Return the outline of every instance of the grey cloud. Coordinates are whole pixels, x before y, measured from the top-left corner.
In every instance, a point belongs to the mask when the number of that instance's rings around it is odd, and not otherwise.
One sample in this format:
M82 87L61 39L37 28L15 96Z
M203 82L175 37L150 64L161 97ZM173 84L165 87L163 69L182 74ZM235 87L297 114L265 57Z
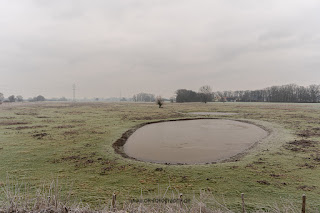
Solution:
M24 96L36 95L37 91L43 91L45 96L70 96L71 84L76 83L79 88L79 96L88 97L96 96L101 97L118 96L121 90L127 90L127 95L142 91L151 92L169 97L179 88L188 88L196 90L204 84L210 84L215 90L236 89L254 89L275 84L295 83L306 84L317 83L320 53L319 49L320 39L320 30L318 26L320 3L315 0L304 2L296 0L277 1L273 0L258 1L250 0L241 1L151 0L129 0L125 1L113 0L104 1L100 0L84 1L86 0L54 1L46 0L22 1L0 1L0 69L1 79L6 79L5 91L22 91ZM303 75L308 71L308 76Z

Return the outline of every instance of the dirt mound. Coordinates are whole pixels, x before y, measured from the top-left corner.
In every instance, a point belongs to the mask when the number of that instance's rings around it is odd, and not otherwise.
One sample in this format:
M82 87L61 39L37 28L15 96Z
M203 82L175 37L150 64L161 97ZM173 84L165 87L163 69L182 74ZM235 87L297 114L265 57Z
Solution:
M5 128L7 129L20 130L29 129L33 129L44 128L48 126L46 125L38 125L36 126L25 126L11 127Z
M315 142L316 144L317 142L309 140L305 140L304 139L300 140L296 140L288 143L288 144L298 146L300 146L304 148L313 147L315 146Z
M34 138L41 139L48 135L48 133L42 132L44 133L39 133L32 135Z
M315 146L318 142L310 140L302 139L300 140L295 140L287 143L284 147L289 150L294 151L305 151L310 148Z
M0 126L17 125L21 125L30 124L28 122L20 121L2 121L1 123L0 121Z
M320 128L314 128L310 129L304 130L296 134L299 136L305 138L313 137L318 136L320 136Z

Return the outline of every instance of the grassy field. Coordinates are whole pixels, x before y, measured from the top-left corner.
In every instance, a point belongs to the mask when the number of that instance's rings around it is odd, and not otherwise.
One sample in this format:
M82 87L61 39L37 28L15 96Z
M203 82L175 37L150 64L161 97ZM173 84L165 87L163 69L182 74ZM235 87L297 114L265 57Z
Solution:
M199 194L200 190L205 190L224 202L232 209L240 208L240 193L245 193L248 208L255 208L289 201L300 203L302 194L306 193L309 206L320 207L320 104L247 103L210 103L166 104L160 109L153 103L56 103L4 104L0 105L0 187L7 185L6 181L13 182L26 183L33 189L58 179L63 194L71 193L74 198L96 206L110 199L113 192L117 193L119 199L123 201L133 198L139 198L141 193L146 197L153 197L159 194L164 194L169 185L174 192L182 192L186 198ZM124 158L114 152L112 145L127 130L139 124L151 121L203 116L186 115L178 112L193 112L196 111L229 112L239 113L235 115L222 115L209 117L248 120L263 126L273 133L270 137L253 148L238 161L203 165L165 165L140 162ZM5 195L0 191L0 197Z

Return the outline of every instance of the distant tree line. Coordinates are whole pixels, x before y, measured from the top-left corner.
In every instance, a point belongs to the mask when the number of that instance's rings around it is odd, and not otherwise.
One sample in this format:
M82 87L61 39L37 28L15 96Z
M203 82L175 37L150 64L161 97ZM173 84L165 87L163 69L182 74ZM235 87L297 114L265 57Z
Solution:
M35 97L28 100L31 102L45 101L46 100L44 96L40 95L39 95Z
M303 103L315 103L320 102L320 85L311 85L306 87L302 86L299 86L295 84L287 84L289 85L274 86L259 90L234 91L230 91L216 92L218 99L225 101L230 101L251 102L280 102Z
M3 93L0 93L0 104L3 102L20 102L24 101L23 97L20 95L17 96L13 95L12 95L7 98L4 97Z
M200 102L200 97L198 93L194 91L185 89L178 89L176 92L176 102L180 103L187 102Z
M133 96L133 101L136 102L155 102L156 98L155 100L155 95L153 94L144 93L140 93Z
M24 100L22 96L20 95L14 96L16 95L11 95L6 98L4 97L3 93L0 93L0 105L3 102L23 102ZM29 98L27 101L33 102L40 101L44 101L46 100L44 96L40 95L37 96L33 98Z
M210 86L206 85L201 87L200 86L199 92L197 92L190 90L184 89L180 89L176 91L176 102L182 103L183 102L203 102L205 103L210 102L212 101L214 97L214 93L212 91Z
M47 101L69 101L67 98L63 97L59 98L58 98L44 99Z
M250 102L281 102L304 103L315 103L320 102L320 85L300 86L293 84L287 84L289 85L274 86L259 90L247 90L229 91L225 91L209 92L212 91L208 88L207 90L203 90L200 88L199 92L195 92L191 90L182 89L176 90L176 102L201 102L220 101L224 102L227 101ZM211 95L204 98L204 94ZM206 93L202 92L206 91Z

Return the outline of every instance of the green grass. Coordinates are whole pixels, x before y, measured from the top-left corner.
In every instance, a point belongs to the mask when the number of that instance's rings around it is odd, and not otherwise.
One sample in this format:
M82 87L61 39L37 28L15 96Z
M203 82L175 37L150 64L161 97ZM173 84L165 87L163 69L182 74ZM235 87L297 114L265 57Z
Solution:
M157 195L159 188L164 191L169 184L176 191L182 192L186 197L191 197L195 194L199 194L200 189L205 189L213 194L218 199L224 200L232 208L238 208L240 204L240 193L245 193L248 208L259 207L285 199L295 202L300 203L302 193L307 194L308 204L314 206L319 205L320 183L320 154L319 150L320 134L320 104L247 103L211 103L165 104L163 108L158 108L157 104L129 103L44 103L40 104L6 104L0 105L0 186L4 185L7 177L34 187L42 186L46 182L58 179L62 186L62 194L70 191L75 198L94 205L105 202L115 191L121 200L140 197L141 189L145 197ZM184 165L180 166L145 163L123 158L114 152L112 145L124 132L138 124L151 121L191 117L201 117L185 115L177 112L192 112L195 111L234 112L239 114L226 116L220 115L211 117L249 120L274 131L273 135L263 143L259 144L238 161L205 165ZM303 139L313 141L310 146L287 144L291 141ZM154 171L160 166L164 171Z

